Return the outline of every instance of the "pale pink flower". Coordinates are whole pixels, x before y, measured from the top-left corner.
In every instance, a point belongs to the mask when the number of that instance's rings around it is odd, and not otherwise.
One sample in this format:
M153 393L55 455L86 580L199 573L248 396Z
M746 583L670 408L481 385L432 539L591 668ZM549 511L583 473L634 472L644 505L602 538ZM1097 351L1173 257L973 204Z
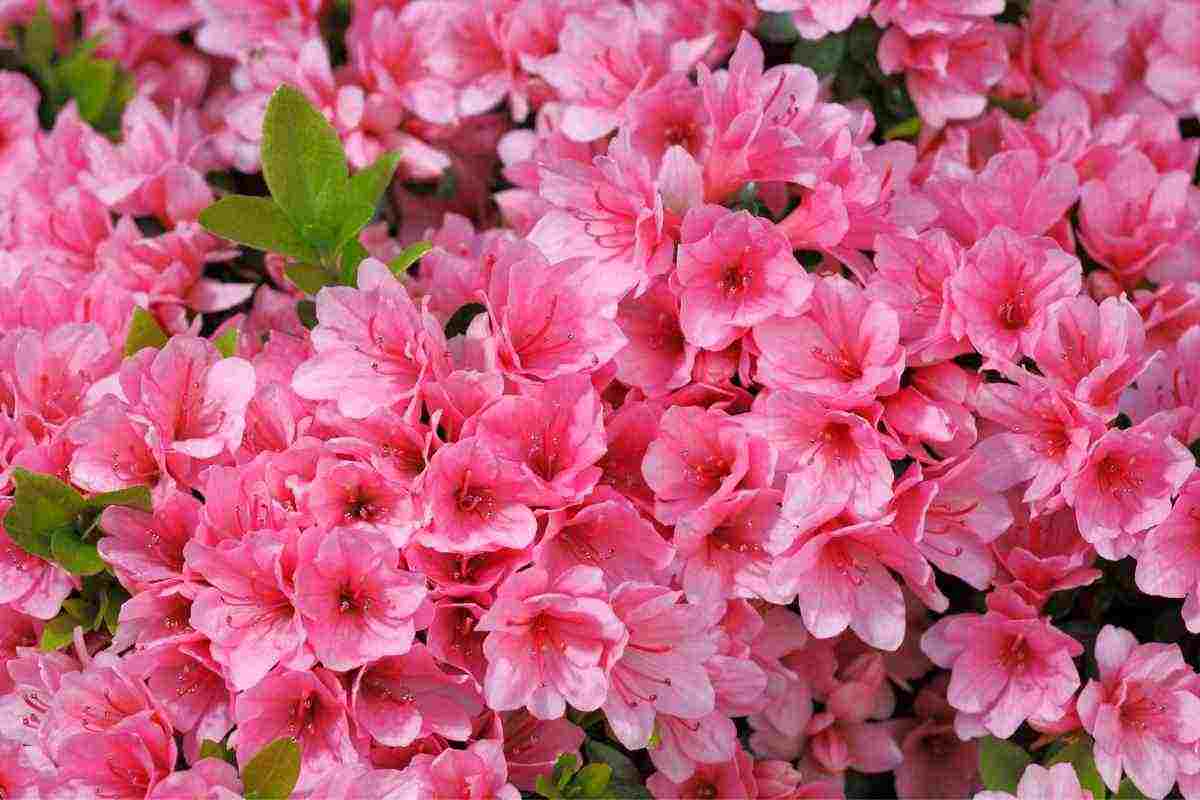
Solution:
M864 292L844 278L831 276L817 282L812 296L811 309L802 316L789 319L775 318L758 325L754 331L754 340L761 352L758 367L758 379L772 389L789 389L814 395L831 406L842 408L855 408L868 404L877 397L897 391L905 362L905 349L899 345L900 327L898 314L884 302L870 300Z
M56 428L68 422L83 409L85 395L92 383L110 372L115 365L113 354L108 338L99 326L94 324L67 323L44 333L31 329L20 329L10 332L0 340L0 361L4 362L3 382L11 394L10 412L16 420L28 416L37 418L25 424L36 432L41 424Z
M1139 590L1151 595L1176 598L1186 598L1182 610L1183 618L1189 631L1200 632L1200 553L1195 546L1200 534L1200 476L1193 472L1181 489L1178 497L1168 516L1147 534L1137 561L1136 580Z
M173 772L157 785L146 800L236 800L242 796L243 787L234 766L216 758L210 757L194 762L190 769Z
M70 470L71 483L85 490L95 492L110 492L137 486L155 486L161 478L164 466L159 460L160 455L148 442L148 426L130 418L129 407L113 396L107 395L88 411L75 419L66 432L70 440L76 447L71 455Z
M483 702L470 676L445 671L423 645L417 644L406 654L386 657L367 664L355 674L351 702L352 718L377 741L388 746L399 747L408 745L418 738L435 734L452 740L465 741L472 737L472 720L485 710Z
M1121 81L1121 64L1117 53L1125 44L1129 15L1128 10L1109 0L1069 0L1065 2L1038 0L1031 5L1021 54L1023 69L1030 74L1048 91L1068 85L1097 95L1113 91Z
M630 501L609 487L599 487L583 506L551 516L544 533L534 550L534 562L548 573L552 579L577 566L591 566L601 569L610 588L615 588L626 581L653 582L664 577L672 563L676 551L650 521L644 517Z
M1057 718L1080 684L1078 673L1072 660L1084 650L1076 640L1054 628L1048 620L1038 618L1034 608L1024 603L1015 593L997 589L988 596L987 614L957 614L941 619L922 636L921 648L940 667L952 670L947 699L958 712L954 727L961 738L972 738L990 733L1003 739L1011 736L1026 718Z
M766 488L771 484L776 462L775 450L766 439L748 432L733 418L719 411L689 406L677 406L669 409L662 415L657 436L647 449L641 467L641 472L655 496L654 512L660 523L673 524L710 502L728 498L735 490Z
M880 0L872 11L872 17L882 27L893 25L898 26L911 36L919 36L929 34L956 35L964 32L976 23L1004 12L1004 0L918 0Z
M1100 674L1083 689L1077 703L1079 716L1086 730L1095 737L1095 763L1105 783L1115 792L1125 771L1136 787L1151 798L1162 798L1170 791L1181 768L1190 774L1197 768L1193 744L1200 739L1200 699L1190 689L1196 678L1194 670L1186 664L1177 644L1139 643L1130 632L1110 625L1101 630L1094 649Z
M72 592L73 584L70 575L56 565L28 552L14 543L0 526L0 604L8 604L12 609L39 619L49 620L57 614L63 602ZM11 501L0 502L0 507L6 511L11 507Z
M965 335L978 351L989 357L1014 361L1019 353L1031 354L1044 318L1046 307L1055 300L1078 295L1082 282L1082 270L1078 259L1064 251L1052 239L1025 237L1005 227L998 227L967 251L962 269L951 278L948 288L955 316L951 327L955 335Z
M1145 337L1142 320L1135 307L1124 297L1111 297L1098 304L1086 296L1057 301L1049 307L1043 328L1031 355L1048 381L1108 418L1115 416L1120 395L1150 364L1144 346Z
M649 396L660 396L685 385L691 381L698 348L686 340L679 318L679 302L664 280L657 280L640 297L628 296L619 304L616 320L627 340L627 345L614 356L617 380L640 389Z
M417 754L404 774L417 782L420 792L413 797L460 798L464 800L520 800L520 792L508 781L508 770L501 744L490 740L481 740L471 743L466 750L447 749L437 756Z
M403 654L410 648L415 634L414 618L426 597L424 582L418 575L398 568L398 553L386 538L376 533L338 527L327 532L314 528L305 532L298 541L298 566L295 577L295 605L302 617L308 639L320 661L332 670L345 671L385 656Z
M1145 79L1146 86L1170 105L1200 115L1200 61L1197 57L1200 34L1200 16L1195 8L1184 2L1165 3L1160 30L1145 54L1148 63Z
M911 457L922 463L931 462L931 453L948 457L962 456L977 443L978 433L974 408L979 387L983 384L980 375L966 370L951 362L944 361L925 367L912 368L908 374L908 384L883 401L885 428L904 445Z
M820 39L831 33L838 33L847 29L858 17L865 16L870 7L870 0L833 0L827 3L820 0L757 0L757 4L760 9L770 12L791 12L793 21L801 36L807 39Z
M320 0L206 0L193 0L197 12L204 18L196 36L198 46L206 52L221 56L238 57L264 40L269 41L275 38L286 38L284 34L300 33L313 34L317 32L317 17L322 5Z
M198 524L201 503L189 494L172 490L156 499L152 513L123 506L109 506L101 515L100 523L105 536L96 544L100 554L114 569L123 584L132 590L157 582L182 579L184 567L184 548L193 535Z
M739 747L730 761L718 764L700 764L687 780L679 782L671 780L665 773L657 772L648 778L646 784L654 797L664 800L691 800L701 798L716 798L755 797L757 793L757 783L754 776L754 762L746 752Z
M116 726L136 719L138 728L146 728L148 738L157 740L158 734L148 732L152 728L166 732L173 751L175 743L168 736L171 728L164 711L155 704L145 686L128 664L113 659L101 664L87 661L86 652L81 643L77 650L84 663L82 671L71 671L61 675L61 683L48 701L49 709L38 732L43 751L53 759L58 760L63 746L75 736L111 731Z
M589 283L594 273L584 259L574 259L551 265L535 246L521 241L502 248L491 260L484 299L489 315L476 317L474 324L480 324L495 347L501 369L514 379L543 381L571 373L594 371L610 360L626 343L614 320L616 297L607 297Z
M473 436L439 449L432 459L424 480L424 495L431 512L432 524L414 535L415 542L442 552L467 553L500 547L523 549L532 543L537 531L537 523L530 507L550 498L535 485L527 466L504 459Z
M313 790L325 776L340 765L358 764L359 756L352 739L347 713L346 692L336 676L325 669L317 668L310 671L277 670L237 697L235 707L238 734L236 748L238 763L242 768L263 748L280 737L290 737L296 741L301 751L301 771L297 790Z
M489 706L495 710L513 710L524 706L541 719L554 719L563 715L566 701L583 712L601 707L607 697L609 674L626 647L628 632L609 604L603 574L597 568L580 566L570 570L552 582L544 571L536 568L513 575L500 587L495 603L480 620L478 629L489 632L483 646L488 665L483 687Z
M947 122L974 118L986 110L988 94L1008 71L1009 57L1000 26L990 20L980 21L953 35L941 34L912 38L899 27L890 27L881 39L878 50L879 66L886 73L904 72L908 90L924 122L934 129L942 128Z
M719 350L728 346L754 326L774 316L795 317L803 311L811 294L813 281L794 258L786 238L770 223L743 211L734 213L717 206L703 206L689 211L684 219L677 267L672 277L672 285L680 291L681 325L688 342L705 349Z
M1016 795L1001 791L983 791L975 794L973 800L1087 800L1092 796L1091 792L1082 788L1075 768L1072 763L1058 763L1048 768L1037 764L1031 764L1026 767L1018 784Z
M1082 469L1062 483L1062 494L1068 505L1074 507L1082 536L1094 545L1102 557L1115 559L1140 552L1145 531L1162 522L1171 513L1171 500L1195 469L1195 460L1189 451L1170 434L1171 419L1165 415L1158 415L1128 430L1111 429L1094 444Z
M190 619L192 603L200 588L198 584L189 582L164 582L140 591L121 605L118 620L118 632L113 638L114 647L121 651L132 645L143 648L198 639L202 636L192 627Z
M656 713L665 713L684 719L699 719L714 711L716 697L704 664L717 650L715 626L716 619L707 607L682 602L682 593L646 583L627 582L612 593L613 610L629 631L629 639L624 652L613 666L608 695L603 710L616 738L631 750L646 747L653 733Z
M213 641L213 658L228 668L232 685L239 691L254 686L278 663L292 663L304 667L311 666L312 658L305 658L305 631L299 614L293 605L292 593L283 576L282 560L284 545L280 538L267 532L248 536L243 541L228 541L211 548L196 541L189 542L184 549L187 566L205 579L211 586L200 591L192 605L191 624Z
M690 720L663 714L658 715L655 722L655 732L661 737L658 746L649 749L650 758L656 769L669 780L678 783L684 782L702 765L724 764L733 760L739 748L736 727L730 718L718 710L700 719Z
M312 343L316 355L297 369L291 385L295 392L308 400L335 400L340 413L354 419L366 418L373 412L413 398L430 374L445 357L445 338L441 327L426 310L418 308L386 265L372 258L360 263L357 289L346 287L325 287L316 296L316 313L319 323L312 333Z

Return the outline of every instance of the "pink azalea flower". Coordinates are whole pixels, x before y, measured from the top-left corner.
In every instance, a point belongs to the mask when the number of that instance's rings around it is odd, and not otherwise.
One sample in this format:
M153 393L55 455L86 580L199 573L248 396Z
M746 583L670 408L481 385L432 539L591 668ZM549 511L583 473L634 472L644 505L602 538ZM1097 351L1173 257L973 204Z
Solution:
M6 604L15 610L39 619L49 620L57 614L64 600L71 594L73 587L71 576L57 565L29 553L14 543L0 526L0 604ZM12 501L3 501L0 505L7 513Z
M703 206L689 211L684 220L678 265L671 282L680 289L681 325L688 342L705 349L719 350L728 346L754 326L776 315L794 317L803 311L812 290L812 280L797 263L785 238L770 224L743 211L735 213L717 206Z
M896 721L899 730L904 761L895 771L897 796L906 800L920 800L927 797L949 800L970 796L980 783L978 744L973 740L963 741L955 734L952 722L955 711L944 698L949 676L943 673L934 682L919 692L914 705L917 716L911 721Z
M477 598L488 594L509 575L530 563L529 549L514 549L500 548L474 553L462 554L441 552L416 544L411 544L404 550L404 558L410 570L422 574L431 583L436 595L445 598Z
M22 329L8 333L0 347L0 357L5 361L4 380L13 399L12 412L17 420L27 415L37 418L32 429L37 430L37 422L57 428L75 416L83 407L84 395L92 383L111 371L114 365L108 337L98 325L73 323L60 326L44 334L31 329Z
M432 369L445 357L445 341L441 326L424 310L418 308L384 263L368 258L359 267L358 288L326 287L316 296L316 312L319 324L311 333L315 356L297 369L291 386L297 394L309 400L335 400L340 413L353 419L362 419L379 409L386 408L414 397Z
M1064 3L1039 0L1031 5L1022 57L1024 70L1035 75L1045 89L1073 86L1090 93L1101 94L1114 90L1121 80L1118 50L1125 44L1129 13L1114 2L1091 0L1070 0Z
M1029 603L1040 609L1053 593L1088 585L1101 577L1101 571L1092 567L1096 557L1095 550L1080 536L1073 511L1067 507L1045 515L1017 521L1010 529L991 544L1001 570L996 580L997 585L1009 585Z
M1193 472L1179 492L1179 496L1167 517L1147 534L1137 560L1136 581L1139 590L1151 595L1176 598L1186 598L1182 610L1184 620L1189 631L1200 632L1200 561L1194 547L1200 527L1200 475Z
M673 781L661 771L647 778L647 787L655 797L667 800L690 800L694 798L732 797L753 797L757 795L757 783L754 776L754 762L744 750L738 748L732 760L722 764L700 764L694 773L682 782Z
M324 669L317 668L306 672L277 670L237 697L235 711L238 733L236 747L238 762L242 768L263 748L278 738L286 736L296 740L301 752L301 772L297 791L311 790L319 785L322 778L340 765L359 763L359 756L352 739L347 714L346 693L336 676Z
M418 738L435 734L452 740L465 741L472 737L472 719L484 711L483 701L469 676L445 672L424 645L416 644L407 654L386 657L365 665L355 676L351 704L352 718L378 742L393 747L406 746Z
M489 317L478 316L475 323L486 324L490 340L494 341L501 367L508 376L524 380L546 380L572 373L593 371L604 364L624 346L624 338L612 318L615 312L615 298L608 298L588 285L592 272L585 260L577 259L551 265L532 244L515 244L501 251L491 267L484 299Z
M1037 764L1031 764L1026 767L1018 784L1016 795L1001 791L987 791L979 792L974 795L974 800L1087 800L1092 793L1082 788L1074 766L1069 763L1058 763L1048 768Z
M714 498L678 521L672 541L678 553L680 583L692 602L718 602L729 597L759 598L772 594L768 582L772 561L768 548L777 524L782 493L772 489L740 490Z
M831 33L838 33L847 29L857 18L865 15L871 6L869 0L836 0L832 2L824 2L809 0L758 0L757 4L760 9L770 12L791 12L793 21L801 36L807 39L820 39Z
M765 439L748 433L736 420L721 412L688 406L669 408L662 416L657 438L647 448L640 472L655 495L654 515L665 524L673 524L710 502L728 498L735 490L765 488L771 483L776 461L775 451Z
M305 659L305 631L299 614L293 605L292 594L283 577L282 557L284 546L280 538L268 533L250 535L241 541L228 541L211 548L194 540L185 546L184 553L188 567L207 581L210 586L201 590L192 606L191 625L212 639L212 657L229 669L231 683L235 689L243 690L255 685L278 663L309 666L312 659Z
M174 772L155 786L146 800L235 800L242 796L243 787L234 766L219 759L210 757L195 762L190 769Z
M923 121L934 129L942 128L947 122L974 118L986 110L989 91L1004 77L1009 65L1009 55L999 26L989 20L978 22L952 35L942 34L912 38L899 26L889 27L878 45L879 67L886 73L904 72L908 89Z
M626 346L616 354L617 380L640 389L649 396L658 396L684 386L692 379L698 348L687 341L680 324L678 299L670 290L665 279L652 283L649 289L639 297L628 296L619 305L616 320L627 340Z
M191 496L177 491L171 491L154 503L154 514L122 506L109 506L101 516L101 525L105 535L96 546L106 562L113 566L123 585L133 589L160 581L183 579L184 547L191 538L198 523L201 504Z
M726 764L734 759L739 748L736 727L731 719L717 710L707 716L696 720L689 720L661 714L656 718L655 731L661 737L658 746L649 750L651 760L657 770L666 778L675 783L683 783L704 765Z
M872 11L872 17L880 27L896 25L912 37L930 34L957 35L964 32L976 23L1004 12L1003 0L901 0L880 0Z
M39 800L45 777L32 763L24 745L11 740L0 740L0 788L10 800Z
M130 408L115 397L108 395L86 413L77 418L69 428L67 434L72 443L77 445L71 457L70 468L71 482L82 489L93 492L117 491L135 486L155 486L159 481L164 470L158 454L148 441L148 426L130 419Z
M1025 237L999 226L977 243L965 255L963 268L949 281L949 293L955 314L952 329L956 335L966 335L978 351L992 358L1014 360L1019 353L1031 354L1048 305L1056 300L1077 295L1081 289L1082 271L1078 259L1062 250L1050 239Z
M1135 307L1125 298L1108 298L1098 305L1088 297L1059 300L1048 308L1045 324L1032 354L1042 372L1050 382L1108 418L1115 416L1120 395L1148 366L1144 345L1144 330L1142 320Z
M539 775L551 774L558 757L565 753L576 753L586 738L583 730L566 719L542 721L523 710L504 712L498 716L504 735L504 752L509 771L509 779L519 790L532 791Z
M0 117L0 180L5 189L1 191L6 194L36 169L37 161L37 151L35 137L38 127L37 111L39 96L37 89L29 79L17 72L5 72L0 78L0 95L3 99L4 112Z
M656 713L666 713L682 719L700 719L714 711L716 698L704 664L717 650L714 617L707 608L682 602L682 593L651 584L630 582L621 585L612 595L613 610L629 631L629 639L623 654L613 666L608 697L603 706L605 716L617 739L630 749L645 748L653 733Z
M487 662L484 657L483 646L486 636L485 632L477 629L485 610L475 603L441 601L436 605L433 617L426 634L427 646L435 658L460 669L474 677L478 683L483 681L487 667Z
M1156 94L1174 107L1190 111L1194 114L1200 113L1200 63L1196 56L1197 51L1196 42L1200 32L1200 20L1193 9L1185 3L1167 3L1164 7L1159 33L1145 53L1148 63L1145 79L1146 85Z
M921 648L940 667L952 670L947 700L959 712L954 727L961 738L972 738L989 733L1004 739L1012 735L1026 718L1056 718L1079 686L1079 677L1072 659L1084 651L1080 643L1056 629L1045 619L1037 618L1036 611L1011 592L996 590L989 595L987 614L955 614L937 621L922 637Z
M651 523L622 495L605 487L597 490L583 507L551 516L544 534L534 550L534 562L548 573L552 579L577 566L591 566L601 570L609 587L614 588L627 581L654 582L666 574L674 559L675 549Z
M1170 419L1162 414L1127 430L1112 429L1094 444L1082 469L1063 482L1062 493L1067 503L1074 508L1082 537L1094 545L1102 556L1113 559L1140 552L1144 532L1165 520L1171 511L1171 498L1176 495L1195 468L1195 460L1187 449L1169 434Z
M139 592L122 604L118 619L118 632L113 639L114 648L122 651L132 645L143 648L198 639L200 635L192 626L190 617L193 600L199 589L198 585L190 582L163 582Z
M384 656L404 654L409 650L415 633L414 618L425 599L425 588L419 576L398 568L396 549L380 534L338 527L327 532L315 528L304 532L298 543L299 566L295 576L295 604L302 617L307 636L319 660L327 667L340 671L352 669Z
M304 506L318 524L327 528L338 526L353 529L384 538L395 547L403 547L408 541L413 531L422 521L414 507L412 495L367 464L324 458L318 463L315 477L304 496Z
M804 316L789 319L775 318L757 326L754 331L754 340L761 352L758 368L758 379L772 389L789 389L814 395L831 406L853 408L868 404L878 395L891 394L899 388L899 379L905 363L905 350L899 346L900 325L897 313L883 302L872 301L859 289L844 278L828 277L816 282L810 310Z
M103 732L80 733L66 740L56 754L60 767L56 777L57 784L69 796L77 796L146 798L154 787L171 772L175 765L176 747L169 730L155 719L154 712L146 711L126 718Z
M405 775L417 781L420 788L417 797L452 797L467 800L520 800L520 792L507 781L508 771L501 745L495 741L482 740L471 743L466 750L447 749L437 756L422 754L415 755Z
M1096 643L1096 657L1100 677L1089 682L1080 694L1077 705L1080 719L1087 731L1096 738L1094 751L1097 769L1110 788L1118 786L1123 772L1127 772L1140 791L1153 798L1162 798L1170 791L1181 768L1193 773L1197 765L1193 745L1200 737L1200 699L1188 688L1194 683L1195 673L1184 661L1178 645L1150 643L1140 645L1130 632L1108 625L1101 631Z
M162 707L175 730L184 734L184 755L195 761L203 740L222 741L233 726L232 702L233 694L227 686L222 669L210 656L208 645L203 642L193 641L155 647L138 652L124 661L145 681L150 694Z
M539 719L554 719L563 715L566 702L583 711L598 709L606 700L610 670L625 650L628 634L623 623L612 611L601 571L592 567L575 567L552 582L544 571L536 568L513 575L501 587L494 605L481 618L478 629L489 632L483 648L489 664L483 684L489 707L500 711L526 707Z

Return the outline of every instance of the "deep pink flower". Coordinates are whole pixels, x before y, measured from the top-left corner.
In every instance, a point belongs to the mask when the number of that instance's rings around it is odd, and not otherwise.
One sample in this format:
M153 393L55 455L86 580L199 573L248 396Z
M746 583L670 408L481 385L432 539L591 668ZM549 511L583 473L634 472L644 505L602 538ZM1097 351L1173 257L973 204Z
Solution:
M1048 90L1066 86L1073 86L1087 92L1101 94L1114 90L1121 80L1119 50L1126 43L1126 30L1130 15L1127 9L1107 0L1069 0L1065 2L1049 2L1038 0L1031 5L1022 55L1023 67L1028 73L1036 75L1038 82Z
M717 621L709 608L683 602L681 593L651 584L630 582L621 585L612 595L613 610L627 628L630 636L624 652L613 666L607 699L602 708L617 739L630 749L645 748L653 733L656 713L665 713L684 719L700 719L714 711L716 697L704 664L717 650L715 625Z
M579 710L596 710L606 701L610 671L625 649L628 634L622 621L612 612L602 573L597 568L580 566L565 573L552 582L543 570L535 568L513 575L501 587L494 605L481 618L478 629L489 632L483 648L489 664L483 684L488 705L495 710L513 710L523 706L540 719L554 719L563 715L566 701Z
M487 666L483 651L483 644L486 636L485 632L478 630L478 624L484 612L483 608L472 602L451 602L443 600L437 603L432 620L426 634L427 645L431 653L440 660L458 668L471 675L479 682L483 681Z
M305 630L318 659L327 667L340 671L352 669L384 656L401 655L409 650L415 633L414 618L425 599L426 591L422 577L398 568L398 553L386 538L376 533L336 527L328 532L315 528L304 532L298 543L299 566L295 576L295 605L302 617Z
M520 800L520 792L511 784L507 782L508 770L501 744L490 740L479 740L472 743L464 750L447 749L437 756L422 754L415 755L405 774L418 783L419 789L415 797L454 798L464 800Z
M445 354L445 341L441 326L424 310L418 308L385 264L369 258L359 266L357 289L346 287L325 287L316 296L316 312L319 324L312 332L312 345L317 354L297 369L291 387L302 397L313 400L336 400L340 413L358 420L377 410L411 399Z
M773 225L744 211L734 213L717 206L703 206L689 211L684 220L677 267L671 282L680 289L681 325L688 342L705 349L719 350L728 346L754 326L773 316L795 317L803 311L812 291L812 279L798 264L785 237L774 229Z
M1195 460L1189 451L1170 434L1170 419L1165 415L1158 415L1128 430L1111 429L1094 444L1082 469L1067 479L1062 486L1063 497L1075 510L1082 537L1094 545L1102 556L1114 559L1140 552L1142 536L1146 530L1162 522L1171 513L1171 500L1195 469Z
M999 585L1008 584L1028 602L1040 609L1053 593L1087 585L1101 577L1101 571L1092 567L1096 557L1095 549L1080 536L1073 511L1067 507L1041 516L1018 520L1001 536L991 544L1001 570L995 581Z
M160 581L181 579L184 565L183 548L191 538L198 524L201 504L192 496L178 491L171 491L155 501L153 514L122 506L109 506L101 516L101 526L105 535L96 545L105 562L111 564L124 585L132 589Z
M301 618L293 604L292 592L284 580L282 562L284 544L280 537L267 533L249 535L243 541L226 541L212 548L192 540L184 549L187 566L205 579L211 586L200 591L191 607L191 625L212 639L212 656L227 668L234 688L243 690L255 685L278 663L293 664L302 668L311 665L313 659L305 657L305 632Z
M684 781L676 782L660 771L647 778L647 787L655 797L665 800L691 800L701 798L728 797L753 797L757 795L757 783L754 776L754 763L748 754L739 747L731 760L720 764L702 764Z
M152 789L175 768L176 747L169 728L157 720L154 712L146 711L128 717L99 733L91 731L74 735L64 742L56 755L60 767L55 777L59 787L70 796L116 797L141 799L147 797Z
M841 277L828 277L816 282L809 311L800 317L772 319L755 327L754 340L761 352L758 368L758 379L772 389L790 389L815 395L830 405L841 408L853 408L868 404L878 396L896 392L905 361L905 349L899 346L900 326L897 313L884 302L872 301L853 284Z
M523 709L498 715L504 736L504 752L509 771L509 780L519 789L530 792L534 789L538 776L552 773L554 764L562 753L576 753L586 738L584 731L565 718L547 721L539 720Z
M70 469L71 482L85 490L95 492L115 491L136 486L155 486L159 481L163 471L161 456L148 441L148 425L131 419L128 406L115 397L108 394L86 413L78 417L69 428L67 434L73 444L78 445L71 456Z
M416 644L405 655L389 656L367 664L355 674L351 704L353 719L377 741L388 746L399 747L408 745L418 738L435 734L452 740L465 741L471 738L473 719L484 710L483 701L470 676L444 671L424 645Z
M759 598L770 595L769 576L773 560L768 550L776 526L779 522L782 493L773 489L739 490L711 499L698 509L686 515L677 523L672 541L678 554L680 584L693 602L718 603L729 597Z
M1196 674L1184 661L1178 645L1153 643L1139 645L1131 632L1109 625L1099 632L1095 651L1100 677L1089 682L1078 697L1078 714L1086 730L1095 737L1094 753L1098 770L1109 788L1119 786L1123 772L1127 772L1137 788L1151 798L1162 798L1170 791L1181 768L1190 773L1197 767L1193 744L1200 739L1200 699L1190 689Z
M291 737L298 743L302 757L298 791L315 788L323 777L340 765L358 763L359 756L352 740L347 714L346 692L334 674L320 668L304 672L277 670L250 689L238 695L235 706L238 735L236 745L238 763L242 768L264 747L280 737Z
M1024 603L1015 593L997 589L988 596L987 614L957 614L941 619L922 636L921 648L940 667L952 670L947 700L959 712L954 725L961 738L972 738L989 733L1004 739L1012 735L1023 721L1031 717L1056 718L1073 696L1081 681L1072 659L1084 651L1077 641L1054 628L1047 620L1038 618L1034 608Z
M616 320L627 340L626 346L615 355L617 379L644 392L651 397L662 395L685 385L692 379L698 348L686 340L679 318L679 302L664 279L652 283L649 289L639 297L628 296L619 305Z
M1148 63L1145 79L1146 85L1167 103L1184 110L1189 110L1194 114L1200 113L1200 62L1197 58L1197 42L1200 35L1200 16L1187 3L1164 3L1160 31L1145 53Z
M0 180L5 188L1 192L6 194L37 168L37 149L34 136L38 129L37 111L39 100L38 90L30 80L19 73L6 71L0 78L0 93L4 110L0 117Z
M184 754L194 761L203 740L222 741L234 725L232 706L233 693L227 685L222 668L210 657L208 644L200 640L163 645L139 651L124 661L144 680L151 696L161 705L175 730L184 734Z
M1200 540L1200 475L1193 472L1179 492L1179 496L1167 517L1146 535L1137 561L1136 580L1139 590L1151 595L1176 598L1186 598L1182 610L1184 620L1189 631L1200 632L1200 551L1196 548Z
M235 800L242 796L243 786L234 766L216 758L210 757L193 763L190 769L173 772L156 786L146 800Z
M191 609L194 598L201 588L198 584L187 582L164 582L138 592L120 606L118 632L113 639L114 648L122 651L132 645L143 648L198 639L200 635L191 625Z
M661 523L673 524L711 501L728 498L735 490L765 488L771 484L776 458L775 451L766 439L749 433L733 418L718 411L689 406L677 406L669 409L662 415L657 438L647 448L640 472L655 495L654 513Z
M85 395L93 382L108 374L115 365L111 345L102 328L94 324L68 323L43 333L32 329L19 329L6 334L0 347L0 358L4 363L4 383L11 396L11 414L18 419L28 416L35 418L30 426L36 431L39 423L56 428L68 422L83 409Z
M987 791L979 792L974 795L974 800L1086 800L1091 796L1091 792L1082 788L1075 768L1071 763L1058 763L1048 768L1037 764L1031 764L1026 767L1018 784L1016 795L1001 791Z
M34 766L24 744L6 739L0 741L0 789L10 800L39 800L44 781L44 774Z
M318 524L327 528L338 527L352 529L384 538L394 547L404 547L413 532L423 521L416 508L411 493L367 464L324 457L318 464L315 477L304 496L304 507Z
M0 525L0 604L6 604L15 610L39 619L49 620L57 614L64 600L71 594L73 587L71 576L55 564L29 553L14 543ZM0 508L6 512L10 506L10 501L0 502Z
M910 0L880 0L872 11L873 18L882 27L895 24L911 36L930 34L954 35L962 33L978 22L1004 12L1003 0Z

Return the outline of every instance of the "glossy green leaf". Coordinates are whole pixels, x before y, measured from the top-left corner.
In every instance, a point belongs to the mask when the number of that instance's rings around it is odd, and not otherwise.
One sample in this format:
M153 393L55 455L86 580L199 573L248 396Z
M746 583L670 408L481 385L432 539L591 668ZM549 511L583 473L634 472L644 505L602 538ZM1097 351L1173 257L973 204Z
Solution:
M357 286L358 267L365 258L369 257L369 253L361 243L355 239L351 239L342 248L342 267L341 283L347 286Z
M389 268L398 277L403 276L410 267L433 248L432 243L427 241L419 241L407 247L397 256L389 262Z
M818 40L801 39L793 48L791 56L792 62L810 68L819 76L826 76L837 72L846 54L847 48L847 37L842 34L830 34Z
M285 271L286 276L299 288L307 294L314 295L322 288L333 283L333 279L328 271L317 265L305 263L299 263L288 266Z
M1148 800L1147 796L1139 790L1127 774L1121 782L1115 797L1119 800Z
M160 348L167 343L168 337L156 320L149 312L139 306L134 309L124 350L125 356L130 356L147 347Z
M57 73L63 87L76 101L80 116L89 123L96 123L102 116L112 96L117 76L117 66L115 62L105 59L96 59L80 51L58 66Z
M152 499L150 489L145 486L135 486L124 489L94 495L86 500L86 504L90 509L101 510L110 506L123 506L148 512L152 511Z
M55 477L16 468L13 472L15 487L13 504L4 518L4 526L10 538L29 553L48 559L52 557L52 536L59 529L68 529L74 532L76 520L86 507L83 497L71 487Z
M565 788L574 774L578 771L579 765L579 757L574 753L564 753L559 756L555 763L552 776L553 782L559 789Z
M213 340L214 345L224 358L232 357L237 352L238 334L238 329L235 327L230 327L220 336Z
M576 789L575 796L586 798L604 798L613 773L612 767L604 763L592 763L585 766L576 773L571 782L571 788Z
M51 540L51 551L53 560L71 574L80 576L96 574L105 570L106 564L100 556L95 544L82 541L74 528L63 527L54 531Z
M1093 743L1090 737L1083 736L1058 750L1044 765L1048 767L1060 763L1069 763L1073 766L1083 788L1092 792L1093 800L1105 800L1107 793L1107 789L1097 769L1094 758Z
M922 124L919 116L913 116L889 128L884 134L884 139L888 141L899 139L915 139L920 133Z
M27 63L44 79L53 58L56 44L56 35L54 25L45 0L38 3L36 14L25 29L21 44L22 48L22 55Z
M285 84L276 90L269 101L264 119L261 155L264 177L274 200L291 220L305 240L318 247L331 245L328 239L338 227L330 224L326 212L342 201L348 180L348 167L339 136L332 126L298 89Z
M199 753L201 759L206 758L215 758L236 766L236 758L234 752L222 742L218 742L210 739L206 739L201 742Z
M980 740L979 745L980 772L985 788L989 790L1008 792L1015 795L1018 783L1025 769L1031 761L1029 754L1018 746L1008 741L989 736Z
M294 789L299 776L301 764L300 750L294 739L283 737L275 740L258 752L246 765L241 774L246 800L287 800Z
M276 202L269 198L238 195L230 195L221 199L200 213L199 222L209 231L220 236L263 251L279 253L303 261L317 261L320 254L302 238L297 228Z
M614 779L609 784L607 788L607 797L613 800L652 800L653 797L645 786L638 782L623 781Z
M612 779L617 780L623 780L636 782L640 780L640 773L632 759L613 746L593 739L588 739L585 743L585 752L590 761L607 764L612 770Z
M68 614L64 612L49 621L43 629L39 642L39 649L46 653L61 649L72 642L75 628L79 626L78 622Z
M392 180L400 159L399 153L389 152L379 157L373 164L354 174L349 180L349 195L356 202L375 207L379 202Z

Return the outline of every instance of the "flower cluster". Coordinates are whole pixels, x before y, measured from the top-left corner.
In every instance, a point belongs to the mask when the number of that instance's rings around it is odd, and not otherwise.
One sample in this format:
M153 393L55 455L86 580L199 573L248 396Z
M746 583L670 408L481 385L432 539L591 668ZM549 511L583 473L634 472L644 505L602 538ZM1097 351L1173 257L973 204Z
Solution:
M1190 0L367 0L22 0L1 6L0 162L0 800L240 798L519 800L523 796L789 799L858 796L1097 799L1131 785L1149 798L1200 792L1200 479L1193 450L1200 434L1200 8Z

